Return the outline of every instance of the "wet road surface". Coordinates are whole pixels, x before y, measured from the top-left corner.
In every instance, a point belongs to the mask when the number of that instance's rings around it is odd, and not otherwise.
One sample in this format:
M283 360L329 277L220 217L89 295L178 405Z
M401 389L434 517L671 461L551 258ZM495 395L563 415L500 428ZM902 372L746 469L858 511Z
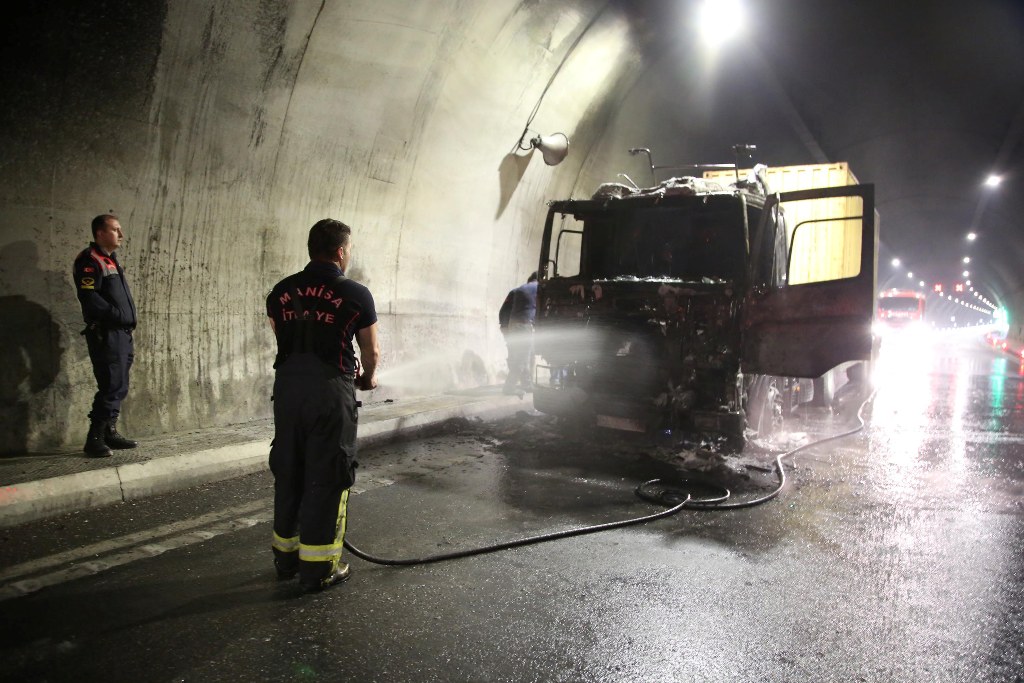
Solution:
M409 568L383 567L352 558L351 581L315 597L275 581L269 550L271 477L264 474L0 531L0 600L4 679L51 681L683 681L1017 681L1024 670L1024 375L1019 362L965 338L947 337L937 343L889 344L876 366L878 392L866 411L870 425L858 434L801 452L787 462L790 481L778 498L758 507L727 511L685 511L662 521L467 559ZM835 416L809 410L790 423L788 435L729 458L618 438L605 433L567 434L544 417L524 414L497 424L457 422L438 435L366 451L350 507L349 541L381 557L416 557L647 514L658 510L633 494L641 480L698 474L729 487L742 500L773 489L772 459L783 448L850 429L858 402L848 396Z

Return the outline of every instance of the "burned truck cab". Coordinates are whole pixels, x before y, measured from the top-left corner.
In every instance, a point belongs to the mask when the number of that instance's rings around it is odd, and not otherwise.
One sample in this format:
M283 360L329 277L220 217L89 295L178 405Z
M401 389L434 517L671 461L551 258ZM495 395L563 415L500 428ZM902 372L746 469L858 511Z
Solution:
M834 359L835 353L815 364L788 363L792 349L769 349L765 344L799 343L800 330L811 331L793 318L816 314L812 304L799 313L770 298L788 288L792 233L778 195L769 196L755 180L728 185L698 178L675 178L643 191L616 184L602 186L590 200L552 201L545 226L540 259L535 349L539 358L535 369L534 406L540 411L614 429L642 432L677 431L723 435L739 446L752 426L762 432L800 400L810 399L811 381L799 381ZM844 305L826 290L813 298L821 305ZM864 320L869 331L873 304L873 272ZM776 329L789 319L796 325L779 339ZM858 222L857 233L863 235L860 217L842 216L837 220ZM830 314L819 309L821 324L829 325ZM860 349L851 349L845 355L858 356Z

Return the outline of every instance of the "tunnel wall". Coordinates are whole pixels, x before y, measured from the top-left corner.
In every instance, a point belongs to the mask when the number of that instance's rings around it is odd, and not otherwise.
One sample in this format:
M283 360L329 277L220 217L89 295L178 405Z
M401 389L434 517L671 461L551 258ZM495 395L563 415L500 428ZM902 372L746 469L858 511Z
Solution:
M353 226L355 252L349 276L366 284L376 297L383 353L380 388L370 400L494 383L502 377L505 355L495 316L505 293L535 269L546 199L589 190L614 169L586 158L609 126L613 111L634 80L639 61L628 19L610 2L472 2L201 0L174 2L120 0L94 3L54 2L7 10L0 115L0 309L3 318L0 452L55 449L83 439L94 386L70 273L72 260L89 243L89 220L106 211L119 215L127 237L120 254L140 312L132 386L122 412L125 431L139 435L233 423L268 416L274 344L262 303L273 282L305 265L305 235L313 222L329 215ZM515 147L528 121L531 134L565 132L571 140L570 157L556 168Z

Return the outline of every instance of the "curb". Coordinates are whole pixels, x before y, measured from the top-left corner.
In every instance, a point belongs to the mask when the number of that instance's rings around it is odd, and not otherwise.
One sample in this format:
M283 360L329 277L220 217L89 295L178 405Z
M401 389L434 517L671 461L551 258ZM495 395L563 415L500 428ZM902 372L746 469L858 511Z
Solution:
M0 529L63 514L141 498L266 470L270 447L270 440L257 440L101 469L27 482L0 488ZM531 409L530 405L511 397L503 397L496 401L485 401L426 411L360 424L356 443L361 446L385 442L406 433L425 428L456 417L492 419Z

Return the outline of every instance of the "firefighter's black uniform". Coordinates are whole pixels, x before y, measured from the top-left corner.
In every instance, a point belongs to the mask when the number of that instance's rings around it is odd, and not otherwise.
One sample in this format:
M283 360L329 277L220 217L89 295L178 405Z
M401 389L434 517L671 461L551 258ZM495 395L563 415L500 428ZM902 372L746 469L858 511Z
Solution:
M267 297L267 312L274 324L278 347L275 363L274 403L275 435L270 454L270 467L275 477L274 525L272 546L279 575L286 577L297 569L303 586L316 586L339 567L345 530L348 491L355 481L357 410L355 394L356 359L352 340L356 332L377 322L373 298L365 286L344 278L336 264L313 260L301 271L279 282Z
M86 327L84 331L97 386L90 414L93 429L104 429L108 437L115 435L110 441L113 447L133 447L135 443L116 434L116 423L122 402L127 395L129 387L129 372L134 360L132 332L137 325L137 311L122 267L114 254L107 255L93 242L75 258L73 270L74 280Z

